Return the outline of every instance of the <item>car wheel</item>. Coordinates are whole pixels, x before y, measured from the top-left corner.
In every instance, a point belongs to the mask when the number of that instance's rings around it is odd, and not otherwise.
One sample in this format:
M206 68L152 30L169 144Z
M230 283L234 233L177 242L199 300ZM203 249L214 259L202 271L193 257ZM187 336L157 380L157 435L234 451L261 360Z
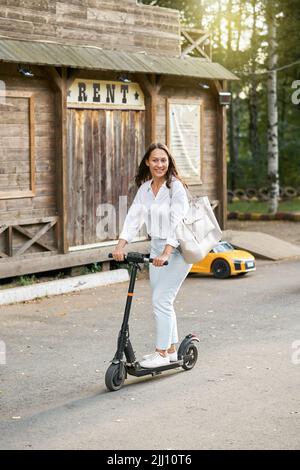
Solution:
M218 259L216 260L215 260L212 266L212 270L214 277L220 279L224 279L229 277L231 273L230 264L229 266L228 262L222 259Z

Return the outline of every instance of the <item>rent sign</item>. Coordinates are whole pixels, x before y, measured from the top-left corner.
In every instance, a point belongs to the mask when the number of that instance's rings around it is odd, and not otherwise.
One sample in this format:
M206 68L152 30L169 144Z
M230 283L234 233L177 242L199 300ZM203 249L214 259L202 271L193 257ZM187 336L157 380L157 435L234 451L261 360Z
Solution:
M107 109L130 109L143 110L145 109L144 96L139 85L136 83L126 83L114 81L75 79L68 92L68 98L67 100L69 108L90 108L94 109L98 108Z

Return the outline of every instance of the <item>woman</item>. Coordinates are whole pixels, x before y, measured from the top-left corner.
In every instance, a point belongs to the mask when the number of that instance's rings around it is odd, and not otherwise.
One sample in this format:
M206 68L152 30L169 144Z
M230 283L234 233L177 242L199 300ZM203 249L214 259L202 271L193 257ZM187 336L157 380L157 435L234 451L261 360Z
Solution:
M154 315L156 323L156 349L154 353L144 356L140 364L143 368L149 368L162 366L177 360L176 344L178 340L177 323L173 303L181 285L190 270L192 265L185 262L179 248L179 244L176 239L175 230L177 225L187 213L189 205L185 187L179 175L173 158L165 145L158 143L153 143L147 150L140 164L138 173L135 179L136 183L139 188L127 215L118 243L113 253L113 258L117 261L124 261L124 247L134 239L144 222L146 225L147 231L151 238L151 251L150 255L154 262L149 265L150 280L152 291L152 299ZM168 261L168 265L164 266L164 261Z

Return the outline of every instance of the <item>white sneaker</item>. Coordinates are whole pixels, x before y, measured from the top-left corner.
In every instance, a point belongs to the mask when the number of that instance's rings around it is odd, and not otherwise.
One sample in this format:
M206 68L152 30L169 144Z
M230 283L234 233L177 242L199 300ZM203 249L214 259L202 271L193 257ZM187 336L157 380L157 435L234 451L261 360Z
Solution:
M141 367L146 368L154 368L167 365L170 363L169 355L165 357L161 356L159 352L154 352L156 353L150 354L148 358L140 362Z
M168 355L171 363L172 362L177 362L178 358L177 353L177 351L172 352L174 353L168 353ZM148 354L143 356L143 360L147 360L153 357L158 352L153 352L155 353Z
M151 358L156 355L157 352L154 352L143 356L142 358L143 360L147 360Z
M171 363L172 362L177 362L178 360L177 350L171 353L168 353L168 355Z

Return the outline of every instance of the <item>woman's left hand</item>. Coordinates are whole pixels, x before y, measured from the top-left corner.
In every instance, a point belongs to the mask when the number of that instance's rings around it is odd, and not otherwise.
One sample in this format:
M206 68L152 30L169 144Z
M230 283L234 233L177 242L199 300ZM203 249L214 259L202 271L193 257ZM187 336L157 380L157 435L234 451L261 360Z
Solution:
M152 264L157 267L159 267L163 266L165 261L168 261L168 259L170 255L164 253L159 256L155 257Z

